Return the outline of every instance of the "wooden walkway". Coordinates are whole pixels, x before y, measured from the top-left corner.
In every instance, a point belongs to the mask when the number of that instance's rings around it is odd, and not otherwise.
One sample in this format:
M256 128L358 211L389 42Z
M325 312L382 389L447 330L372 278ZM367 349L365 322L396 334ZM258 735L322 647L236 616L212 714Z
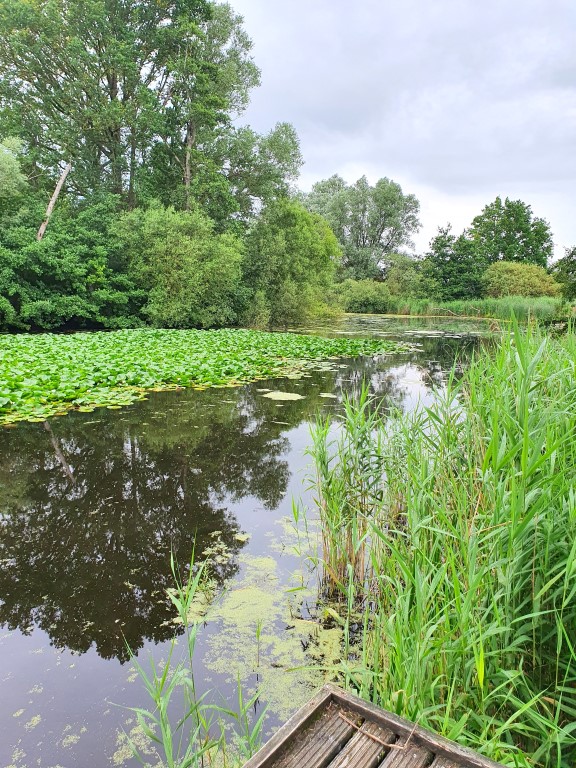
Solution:
M274 734L270 741L246 763L244 768L502 768L500 765L452 742L345 692L335 686L327 685Z

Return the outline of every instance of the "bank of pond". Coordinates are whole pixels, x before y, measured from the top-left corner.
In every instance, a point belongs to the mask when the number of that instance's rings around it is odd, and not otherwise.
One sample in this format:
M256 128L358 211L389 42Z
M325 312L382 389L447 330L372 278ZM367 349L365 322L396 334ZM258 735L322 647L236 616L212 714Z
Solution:
M371 701L510 766L572 767L576 759L576 612L575 389L576 344L571 333L553 339L535 328L473 322L356 316L299 334L138 330L107 333L2 337L2 415L7 427L0 432L0 469L3 491L0 531L0 675L13 692L0 703L4 765L136 764L185 766L201 759L240 762L327 679L337 681Z

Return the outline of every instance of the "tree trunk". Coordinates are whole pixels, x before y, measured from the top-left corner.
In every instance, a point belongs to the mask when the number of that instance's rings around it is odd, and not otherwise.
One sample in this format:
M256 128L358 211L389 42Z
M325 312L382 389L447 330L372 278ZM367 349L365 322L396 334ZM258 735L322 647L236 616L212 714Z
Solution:
M58 441L54 434L48 421L44 421L44 428L48 433L56 456L70 482L74 485L76 481L72 470L61 449Z
M71 163L68 163L62 172L53 194L48 205L44 219L37 233L37 240L40 241L43 237L58 197L63 186L65 180L71 169Z

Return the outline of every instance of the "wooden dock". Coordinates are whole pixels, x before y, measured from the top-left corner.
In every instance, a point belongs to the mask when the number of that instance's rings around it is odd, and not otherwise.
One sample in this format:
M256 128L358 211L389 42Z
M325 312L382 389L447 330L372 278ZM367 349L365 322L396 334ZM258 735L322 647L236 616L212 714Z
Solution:
M472 751L345 692L335 686L327 685L307 704L303 707L245 764L244 768L502 768L502 766Z

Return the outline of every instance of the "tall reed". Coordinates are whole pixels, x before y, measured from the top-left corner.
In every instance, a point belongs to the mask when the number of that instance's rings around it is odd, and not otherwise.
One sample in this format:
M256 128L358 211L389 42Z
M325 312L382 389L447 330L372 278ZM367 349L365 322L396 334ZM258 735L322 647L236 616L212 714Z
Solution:
M148 739L162 768L207 768L211 766L238 768L261 747L262 728L266 710L255 720L252 715L258 693L245 699L239 679L237 685L237 706L235 710L208 701L208 694L198 695L194 677L193 662L198 633L213 594L213 583L209 577L207 561L195 565L193 555L187 577L182 580L172 556L171 564L175 587L167 591L176 611L176 622L183 627L184 648L178 659L176 655L182 636L174 638L170 644L167 658L158 665L150 658L149 671L133 656L132 661L149 697L152 708L130 708L135 714L139 728ZM147 757L142 755L137 745L129 737L129 742L136 759L144 765L149 765ZM226 727L226 722L232 726L232 731Z
M377 453L382 462L382 496L367 514L357 505L359 535L353 546L370 541L368 555L371 578L364 581L363 643L357 659L342 664L348 683L373 701L481 751L506 765L574 768L576 761L576 342L572 334L555 341L529 329L522 333L517 327L505 334L497 348L478 352L460 382L452 375L445 389L437 393L434 406L407 415L397 412L377 426L357 424L369 411L365 394L356 407L348 406L337 451L318 431L313 452L323 487L337 488L343 508L354 511L348 501L357 491L342 484L348 454L339 447L362 432L365 454ZM338 507L338 498L330 498L330 508Z
M315 502L320 514L322 537L322 585L324 596L334 598L343 592L350 578L357 582L363 582L367 575L366 544L369 532L369 522L374 518L381 505L383 492L382 477L383 460L381 444L377 430L378 413L364 388L357 399L344 398L344 427L333 436L331 420L318 420L312 429L312 447L308 452L314 459L316 472L314 482L316 493Z

